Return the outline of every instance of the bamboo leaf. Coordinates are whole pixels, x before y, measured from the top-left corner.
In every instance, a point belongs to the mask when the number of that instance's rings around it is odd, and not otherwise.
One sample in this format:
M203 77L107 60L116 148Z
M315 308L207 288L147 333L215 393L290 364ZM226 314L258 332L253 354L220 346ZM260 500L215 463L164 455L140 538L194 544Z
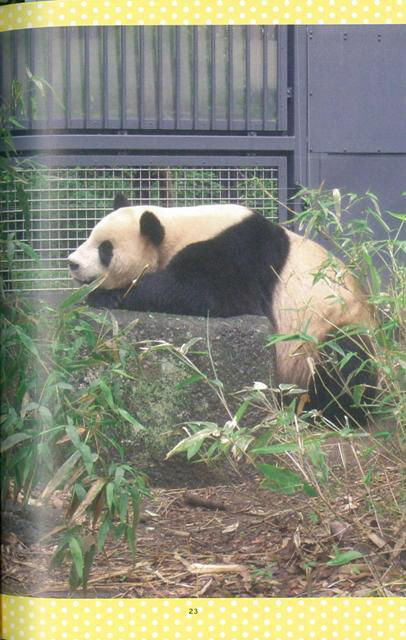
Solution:
M197 442L202 443L204 439L214 436L220 436L220 431L217 424L213 423L205 423L211 425L201 430L192 436L185 438L178 443L174 448L167 453L166 457L167 459L173 455L182 451L186 451L190 448L194 448Z
M200 374L194 374L183 380L176 385L176 389L179 390L198 381L203 380L207 380L207 376L204 375L199 373Z
M303 488L303 481L301 477L287 469L278 467L264 463L260 463L256 465L258 469L265 477L265 483L267 487L276 492L280 493L293 494L297 491Z
M16 433L7 437L1 444L0 452L3 453L9 449L15 446L21 442L32 438L31 434L25 433Z
M363 554L356 550L351 550L344 552L337 552L334 558L333 558L327 562L327 566L339 566L347 564L356 559L362 558Z
M77 538L72 536L69 540L69 546L71 553L76 572L81 581L83 577L84 561L82 550Z
M23 124L18 121L17 119L12 116L9 116L8 119L11 124L16 128L24 129L25 128Z
M145 427L135 418L128 412L124 409L120 407L116 407L116 412L133 426L137 431L144 430L145 430Z
M109 482L106 487L106 500L108 508L111 513L112 510L113 503L114 497L114 484L113 482Z
M388 211L387 213L393 217L405 222L406 220L406 213L401 213Z
M273 455L284 454L282 453L297 451L299 447L298 443L294 442L289 443L283 443L272 445L255 448L250 452L257 455Z
M70 295L61 302L59 306L59 310L65 310L67 307L75 305L83 300L102 283L105 280L106 276L104 273L104 275L95 280L92 284L84 285Z
M58 470L54 476L48 483L41 495L41 500L46 500L63 481L70 470L74 467L81 455L79 451L75 451L62 465Z
M106 484L106 480L103 478L98 478L93 484L88 491L85 498L80 504L72 516L70 524L77 523L85 513L86 510L92 503L98 495L103 489Z
M251 404L251 400L252 399L248 398L241 404L235 415L235 419L237 423L238 424L245 414Z

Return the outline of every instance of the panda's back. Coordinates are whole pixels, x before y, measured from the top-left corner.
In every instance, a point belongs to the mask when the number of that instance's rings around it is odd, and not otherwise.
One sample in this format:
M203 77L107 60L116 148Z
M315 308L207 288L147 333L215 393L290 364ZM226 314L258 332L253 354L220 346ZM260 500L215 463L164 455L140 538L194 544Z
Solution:
M147 207L158 216L165 227L165 240L161 248L160 263L161 267L166 266L171 258L188 245L214 238L229 228L239 224L251 216L255 215L251 210L243 206L234 204L224 204L214 205L210 204L190 207L175 207L169 208Z
M229 203L223 204L206 204L190 206L178 207L159 208L163 215L168 216L174 216L178 217L183 215L195 217L208 216L218 216L216 217L226 216L245 217L252 214L252 210L242 205Z

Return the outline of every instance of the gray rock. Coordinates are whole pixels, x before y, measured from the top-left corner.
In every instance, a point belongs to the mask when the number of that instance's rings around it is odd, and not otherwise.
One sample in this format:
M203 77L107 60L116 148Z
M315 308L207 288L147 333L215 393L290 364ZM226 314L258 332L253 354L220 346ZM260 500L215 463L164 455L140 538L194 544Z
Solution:
M208 320L203 318L115 310L112 314L121 329L125 330L128 343L132 345L131 355L127 359L126 370L135 380L123 379L121 383L122 400L127 410L139 420L146 430L134 434L125 446L132 451L133 458L159 485L164 476L166 485L178 486L181 479L185 485L184 459L177 456L163 464L166 453L184 436L182 425L192 422L213 422L221 426L235 414L245 397L240 391L258 382L273 384L275 368L275 353L265 345L274 328L266 317L246 316L223 319L216 318ZM265 409L250 407L241 421L242 426L252 427L265 417ZM219 481L218 474L213 473L213 482ZM180 475L177 481L177 469Z
M159 423L164 419L168 427L183 421L209 421L224 423L238 408L242 397L235 394L258 380L268 385L274 380L275 360L273 349L266 347L266 343L273 330L266 317L244 316L225 319L216 318L208 320L194 317L120 311L114 311L114 316L121 328L133 323L128 335L135 346L140 360L132 365L137 369L129 372L137 375L138 382L129 401L134 402L136 396L141 395L146 405L143 412L152 429L159 429ZM223 392L229 411L220 400L216 388ZM197 379L200 371L201 379Z

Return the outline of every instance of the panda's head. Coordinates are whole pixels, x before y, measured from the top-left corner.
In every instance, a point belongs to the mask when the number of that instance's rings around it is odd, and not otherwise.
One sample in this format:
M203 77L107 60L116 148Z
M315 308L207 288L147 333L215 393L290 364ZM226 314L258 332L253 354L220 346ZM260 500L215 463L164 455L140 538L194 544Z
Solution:
M129 202L120 193L114 200L114 211L103 218L93 229L88 239L69 255L68 262L71 276L80 284L92 282L100 276L105 275L105 279L100 286L106 289L123 288L144 271L146 267L150 270L156 270L159 264L160 254L160 247L164 240L165 230L156 214L151 211L146 207L131 207Z

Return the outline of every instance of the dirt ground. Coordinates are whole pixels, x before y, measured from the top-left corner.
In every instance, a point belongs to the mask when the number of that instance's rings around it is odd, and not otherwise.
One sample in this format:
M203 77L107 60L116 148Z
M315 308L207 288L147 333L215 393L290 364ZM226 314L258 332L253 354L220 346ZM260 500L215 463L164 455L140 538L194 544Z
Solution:
M3 538L2 561L2 592L47 597L165 598L176 597L254 597L397 596L406 594L406 551L405 486L399 461L384 453L374 454L360 466L358 456L352 457L333 443L328 452L330 476L321 496L310 498L304 494L284 495L273 493L262 486L261 479L250 471L221 485L197 488L152 488L150 498L145 502L137 539L137 555L134 567L129 551L122 540L108 540L105 553L98 555L92 570L87 593L70 593L67 588L68 567L58 571L49 571L49 562L56 542L38 542L26 547L13 532ZM361 556L341 566L330 562L336 555L350 550L360 551ZM372 472L365 483L367 469Z

